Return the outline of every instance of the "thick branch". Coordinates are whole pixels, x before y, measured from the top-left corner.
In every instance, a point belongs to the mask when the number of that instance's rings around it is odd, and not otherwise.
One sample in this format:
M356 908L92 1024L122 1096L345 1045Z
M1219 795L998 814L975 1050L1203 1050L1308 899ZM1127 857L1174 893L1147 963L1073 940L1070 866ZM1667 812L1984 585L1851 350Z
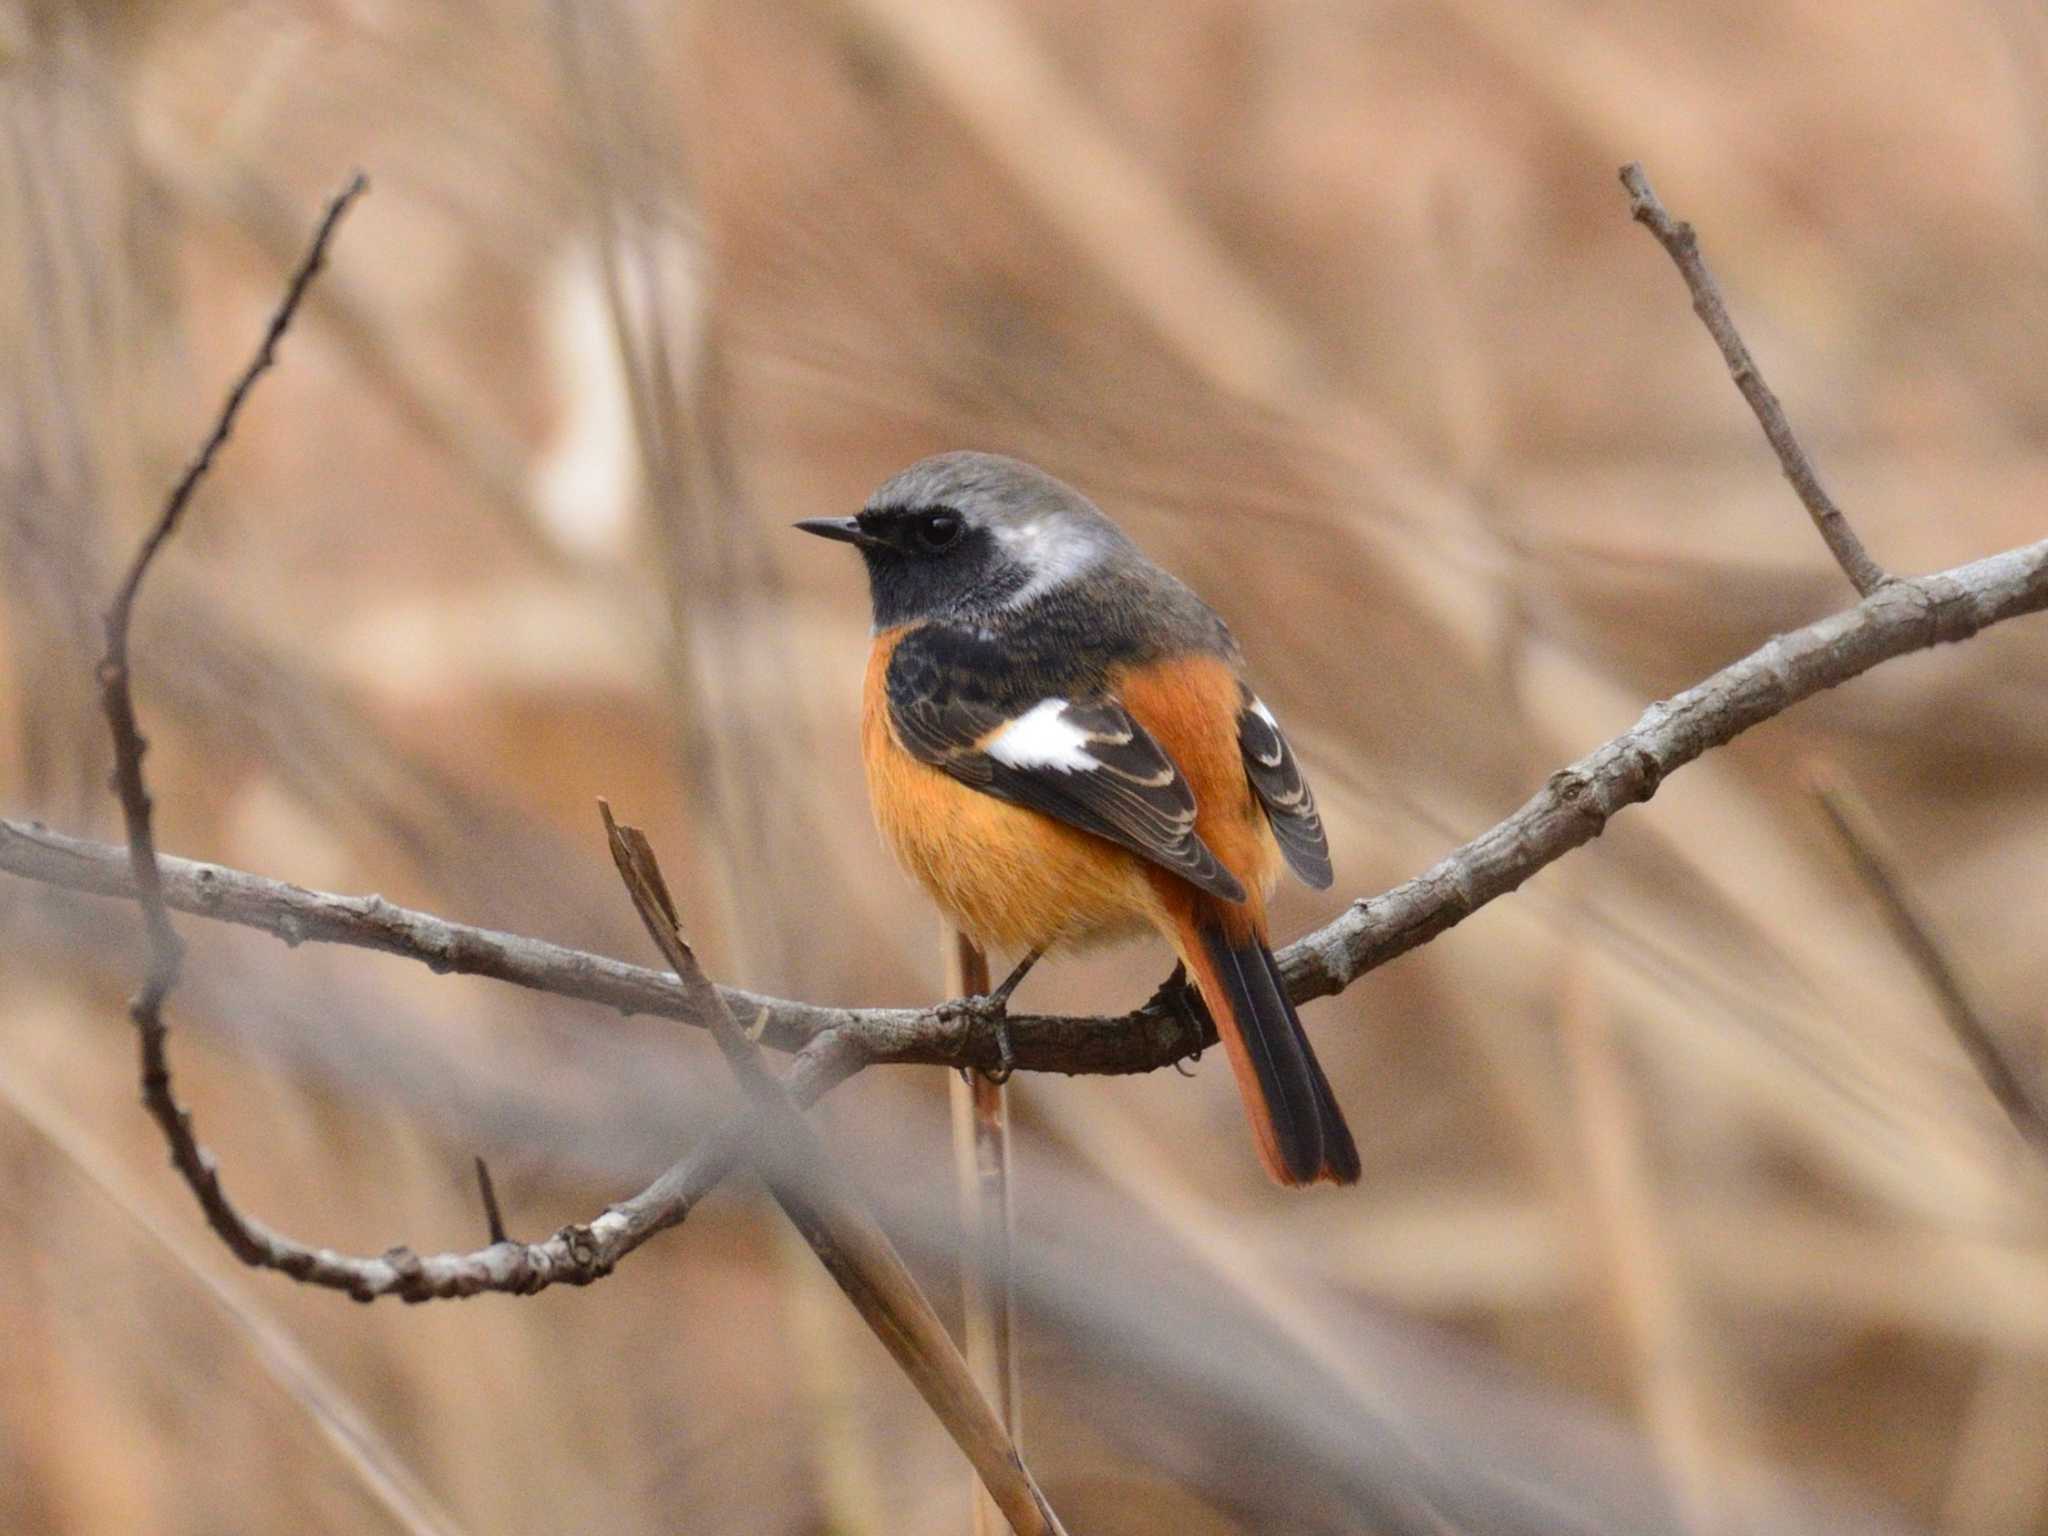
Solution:
M1297 1003L1335 994L1372 969L1429 941L1598 833L1616 810L1649 798L1665 775L1819 691L1848 681L1893 657L1970 636L1988 625L2048 607L2048 540L1940 573L1895 581L1853 608L1782 636L1668 701L1651 706L1632 729L1556 774L1519 810L1412 880L1354 904L1333 922L1282 951L1281 966ZM326 942L373 949L415 960L434 970L490 977L551 994L703 1025L675 980L656 971L534 939L455 923L382 900L317 892L222 867L163 856L158 862L167 907L262 930L291 943ZM824 1035L841 1038L864 1059L991 1068L994 1045L964 1017L934 1009L835 1009L722 988L727 1004L742 1018L767 1017L764 1044L793 1051ZM1008 1028L1018 1068L1071 1074L1149 1071L1191 1054L1197 1045L1175 1012L1150 1007L1116 1017L1011 1015ZM0 870L43 883L130 900L138 895L125 850L0 818Z
M1827 493L1776 396L1764 380L1729 313L1717 283L1701 255L1695 230L1689 223L1674 220L1655 195L1639 162L1622 166L1619 176L1629 194L1632 217L1651 232L1674 262L1692 294L1694 310L1718 345L1733 379L1758 420L1786 475L1832 554L1861 596L1868 596L1892 578L1871 558L1846 518Z

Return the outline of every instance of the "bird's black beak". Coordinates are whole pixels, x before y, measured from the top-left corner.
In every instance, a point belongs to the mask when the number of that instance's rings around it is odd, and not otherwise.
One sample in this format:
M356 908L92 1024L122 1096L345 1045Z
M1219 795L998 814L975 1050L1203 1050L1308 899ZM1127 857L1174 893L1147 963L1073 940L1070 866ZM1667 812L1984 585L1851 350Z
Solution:
M802 531L832 540L863 546L876 542L863 532L856 518L842 518L816 518L797 521L793 526Z

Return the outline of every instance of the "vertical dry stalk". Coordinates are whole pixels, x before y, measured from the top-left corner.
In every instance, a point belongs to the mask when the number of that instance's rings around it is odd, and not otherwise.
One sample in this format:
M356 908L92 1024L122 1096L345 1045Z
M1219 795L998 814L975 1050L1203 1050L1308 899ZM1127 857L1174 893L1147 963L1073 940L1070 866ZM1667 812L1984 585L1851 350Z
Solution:
M801 867L809 855L809 804L787 735L765 729L760 700L788 697L797 666L781 627L754 623L749 615L777 604L776 568L748 506L731 439L719 274L695 207L690 148L673 115L668 88L654 66L653 14L622 6L581 6L557 1L555 39L565 94L577 123L602 295L629 407L650 542L669 619L665 677L675 703L671 716L705 884L720 906L713 953L731 975L801 977L811 954L780 919L782 892L762 873Z
M892 1528L885 1514L879 1472L868 1427L859 1368L850 1347L858 1336L840 1304L838 1289L816 1268L809 1245L791 1225L782 1225L776 1246L795 1387L805 1420L803 1438L815 1481L819 1527L835 1536L881 1536Z
M1014 1300L1011 1255L1014 1227L1011 1197L1007 1093L1004 1085L979 1074L953 1073L949 1086L962 1238L963 1333L966 1358L974 1378L993 1403L1012 1439L1020 1441L1018 1387L1014 1364ZM948 995L956 997L986 996L992 986L987 956L969 937L948 927L942 929ZM971 1491L975 1536L991 1536L1000 1529L1000 1514L978 1481Z

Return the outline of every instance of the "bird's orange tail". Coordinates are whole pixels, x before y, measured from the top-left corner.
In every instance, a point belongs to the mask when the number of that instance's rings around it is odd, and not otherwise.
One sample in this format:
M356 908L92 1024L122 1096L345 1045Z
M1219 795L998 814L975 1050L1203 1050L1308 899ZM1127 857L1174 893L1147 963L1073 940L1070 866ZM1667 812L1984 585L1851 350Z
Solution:
M1235 1076L1263 1165L1277 1183L1295 1187L1323 1181L1349 1185L1358 1181L1361 1166L1355 1144L1285 989L1274 957L1256 921L1203 899L1176 915L1176 946L1215 1022Z

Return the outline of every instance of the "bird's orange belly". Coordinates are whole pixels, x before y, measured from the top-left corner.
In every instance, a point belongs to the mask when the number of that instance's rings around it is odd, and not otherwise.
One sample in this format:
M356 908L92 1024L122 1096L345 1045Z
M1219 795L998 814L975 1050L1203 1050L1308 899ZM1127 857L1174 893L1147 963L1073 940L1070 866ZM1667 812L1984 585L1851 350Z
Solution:
M871 712L865 729L884 738L869 740L864 756L877 825L899 860L953 923L985 947L1007 950L1046 948L1123 938L1161 925L1162 913L1142 862L1129 852L1039 813L1000 801L912 758L888 736L884 716Z

